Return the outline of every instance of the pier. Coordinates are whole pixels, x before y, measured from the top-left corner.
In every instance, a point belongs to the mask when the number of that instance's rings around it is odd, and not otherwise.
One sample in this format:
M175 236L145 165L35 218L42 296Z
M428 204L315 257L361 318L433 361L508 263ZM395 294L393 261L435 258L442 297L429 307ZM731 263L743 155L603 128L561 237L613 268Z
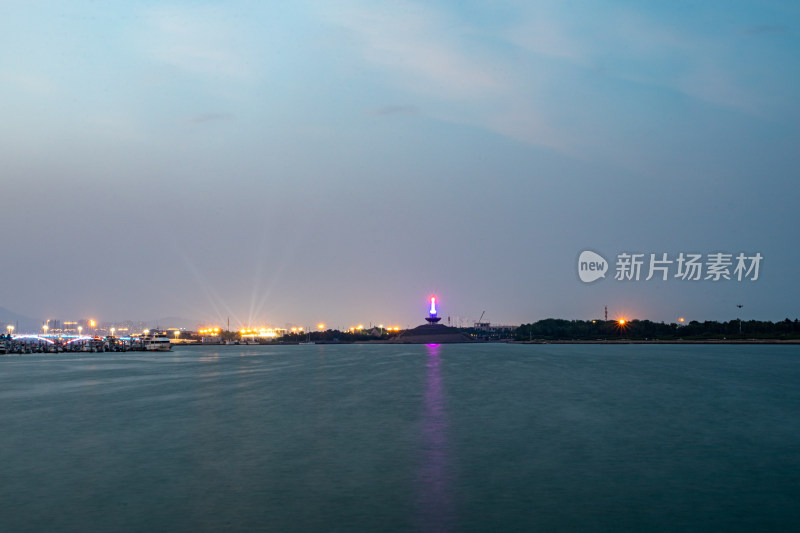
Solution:
M142 351L146 350L143 339L134 337L117 337L111 336L101 337L70 335L12 334L0 335L0 354L62 353L79 352L117 352Z

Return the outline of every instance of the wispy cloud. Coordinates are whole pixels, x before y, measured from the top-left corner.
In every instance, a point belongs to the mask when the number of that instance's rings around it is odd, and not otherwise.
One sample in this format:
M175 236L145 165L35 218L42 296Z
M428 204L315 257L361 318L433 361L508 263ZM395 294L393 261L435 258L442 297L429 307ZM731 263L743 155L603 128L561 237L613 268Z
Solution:
M236 119L235 115L228 113L211 112L209 113L205 113L189 117L186 122L197 124L207 123L214 122L228 122L232 121Z
M543 56L557 58L579 64L583 64L588 58L590 52L585 43L575 38L577 30L564 23L555 23L552 16L547 13L538 10L527 15L506 32L505 38L511 43L529 52Z
M699 31L694 22L686 19L663 20L646 11L620 5L579 8L559 2L515 3L513 15L488 27L443 4L426 4L409 0L387 4L363 0L351 0L342 7L321 9L325 20L348 33L350 50L390 88L410 93L425 106L426 115L449 122L473 125L532 144L574 155L588 146L611 149L630 134L614 117L625 108L622 93L656 95L646 87L658 87L707 104L761 117L771 102L752 80L760 72L758 62L741 63L734 28ZM784 27L767 25L750 28L755 33L784 32ZM385 114L401 111L387 107Z
M554 134L554 128L545 123L545 114L537 109L535 91L527 75L520 76L502 55L486 46L484 33L479 29L458 21L444 8L412 2L399 2L388 5L356 0L337 10L323 9L326 20L348 32L357 52L368 65L379 72L387 83L431 102L430 108L426 103L426 113L439 120L476 126L530 143L553 147L564 137ZM417 112L417 108L405 106L386 106L373 111L377 115Z
M381 116L404 114L416 114L419 110L416 106L406 105L386 105L370 111L370 115Z
M760 101L736 76L749 66L743 65L731 42L732 35L721 32L698 33L687 28L668 24L631 9L611 8L598 12L590 24L586 22L587 14L566 9L561 5L555 4L545 8L538 6L525 12L517 26L508 32L509 41L536 55L553 57L577 68L590 69L609 77L634 83L662 87L717 106L731 108L748 114L759 115ZM746 32L752 34L785 32L787 28L780 25L751 26Z
M364 2L352 2L342 7L338 3L336 9L327 10L326 15L330 21L349 31L360 46L360 50L366 60L373 64L384 67L394 83L402 85L407 89L416 92L452 98L468 98L485 94L503 87L505 82L498 71L478 57L464 53L464 30L445 18L441 12L426 6L409 2L400 2L376 5Z
M185 71L203 75L221 76L239 78L249 78L252 73L249 63L243 55L241 48L236 48L237 36L237 24L225 11L224 7L183 7L161 7L150 9L145 16L147 34L142 38L150 56L160 62Z
M778 34L790 33L790 29L788 26L780 24L761 24L747 27L742 30L742 33L746 35Z

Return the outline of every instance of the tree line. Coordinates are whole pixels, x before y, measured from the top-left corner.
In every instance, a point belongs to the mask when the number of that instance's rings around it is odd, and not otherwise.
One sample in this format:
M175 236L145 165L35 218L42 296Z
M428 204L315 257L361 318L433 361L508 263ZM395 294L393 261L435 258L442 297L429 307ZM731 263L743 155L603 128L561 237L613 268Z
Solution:
M515 330L514 335L515 340L610 340L621 339L644 340L673 340L740 339L800 339L800 321L787 319L776 322L749 320L745 321L733 320L725 322L711 321L692 321L686 324L655 322L648 320L633 320L624 322L600 320L570 320L549 318L529 324L524 324Z

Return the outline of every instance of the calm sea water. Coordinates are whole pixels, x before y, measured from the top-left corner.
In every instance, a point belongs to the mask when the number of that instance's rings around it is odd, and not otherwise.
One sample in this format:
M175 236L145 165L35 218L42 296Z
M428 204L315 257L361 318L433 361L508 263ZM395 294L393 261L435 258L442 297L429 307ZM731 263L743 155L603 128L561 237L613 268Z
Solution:
M0 531L766 531L800 531L800 346L443 345L439 346L318 345L275 347L185 347L168 354L25 355L0 357Z

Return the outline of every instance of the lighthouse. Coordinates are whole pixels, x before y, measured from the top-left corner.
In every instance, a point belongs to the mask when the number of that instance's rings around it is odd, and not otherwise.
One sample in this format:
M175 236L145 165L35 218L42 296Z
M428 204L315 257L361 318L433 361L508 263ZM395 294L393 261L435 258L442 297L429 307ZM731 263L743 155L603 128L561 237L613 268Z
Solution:
M424 317L427 323L402 332L388 341L389 343L398 344L431 344L454 343L470 343L475 341L457 328L446 326L439 323L441 319L438 315L438 311L437 307L439 303L435 296L431 296L428 301L428 316Z
M436 301L435 295L430 297L430 303L429 316L424 319L431 325L438 323L442 319L437 316Z

